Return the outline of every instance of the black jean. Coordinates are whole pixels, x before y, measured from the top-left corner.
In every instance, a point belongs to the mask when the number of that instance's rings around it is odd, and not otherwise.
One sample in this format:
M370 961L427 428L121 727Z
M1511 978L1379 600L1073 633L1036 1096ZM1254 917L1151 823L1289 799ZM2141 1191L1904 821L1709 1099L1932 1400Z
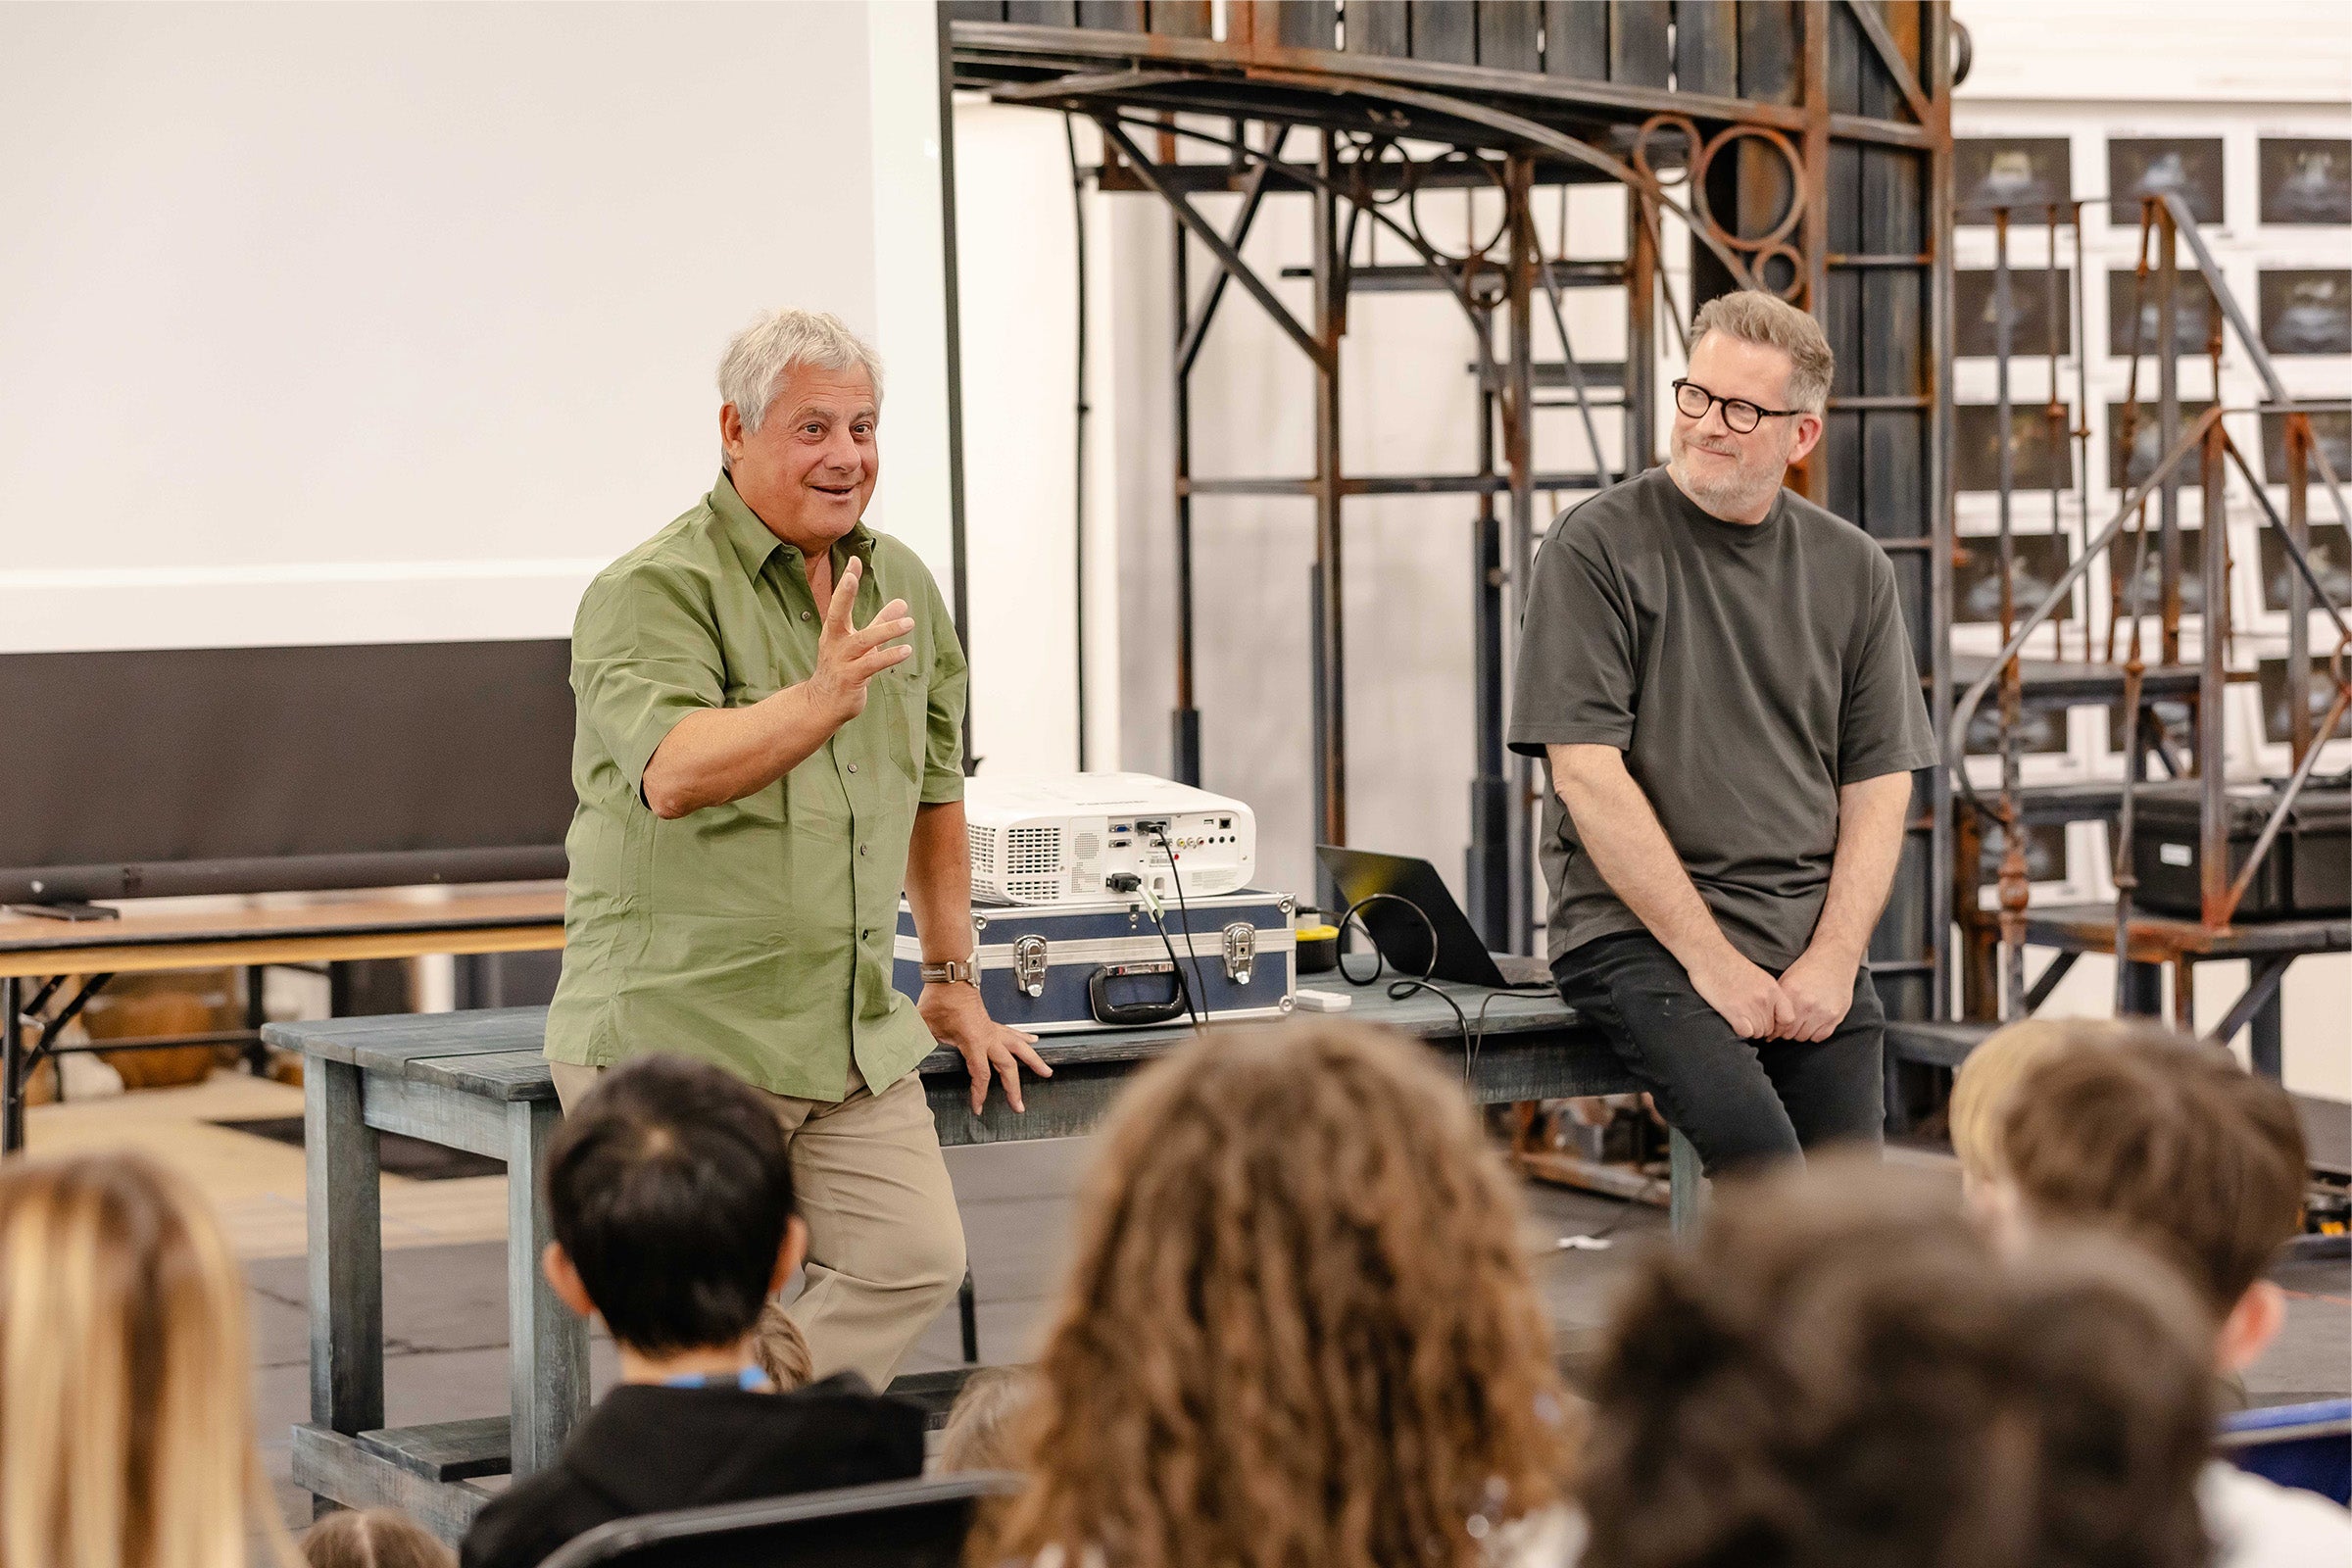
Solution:
M1569 952L1551 965L1561 998L1607 1037L1621 1060L1650 1094L1664 1119L1691 1142L1709 1175L1834 1142L1879 1145L1884 1131L1884 1011L1867 968L1858 971L1850 1009L1831 1036L1819 1043L1744 1040L1695 991L1683 965L1651 935L1642 931L1599 938Z

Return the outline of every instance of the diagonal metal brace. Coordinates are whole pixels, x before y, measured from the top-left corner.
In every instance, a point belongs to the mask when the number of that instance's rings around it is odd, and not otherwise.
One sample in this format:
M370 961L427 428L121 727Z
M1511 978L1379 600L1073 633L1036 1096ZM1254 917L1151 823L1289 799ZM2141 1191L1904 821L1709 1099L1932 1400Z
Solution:
M1236 255L1250 233L1271 176L1288 138L1291 127L1287 122L1279 124L1265 157L1253 171L1245 189L1242 207L1227 245ZM1190 374L1216 313L1232 270L1220 263L1197 313L1189 315L1186 332L1176 354L1177 375ZM1191 301L1180 302L1190 313Z
M1932 107L1911 67L1903 58L1876 4L1858 0L1847 0L1847 9L1878 56L1880 64L1903 97L1914 118L1924 126L1932 121Z
M1138 149L1113 118L1100 115L1096 120L1105 139L1118 150L1142 180L1167 203L1180 221L1210 250L1224 268L1254 297L1274 321L1296 342L1317 368L1328 374L1336 369L1335 356L1290 312L1226 240L1223 234L1163 178L1161 171Z
M37 1043L23 1057L23 1071L28 1077L45 1056L52 1054L57 1041L67 1027L115 976L111 971L90 976L63 1009L53 1017L37 1018L39 1027ZM44 997L54 990L54 985L43 992Z
M2254 1015L2278 994L2282 978L2296 956L2290 953L2266 956L2253 964L2247 988L2214 1030L2207 1038L2214 1043L2226 1046Z

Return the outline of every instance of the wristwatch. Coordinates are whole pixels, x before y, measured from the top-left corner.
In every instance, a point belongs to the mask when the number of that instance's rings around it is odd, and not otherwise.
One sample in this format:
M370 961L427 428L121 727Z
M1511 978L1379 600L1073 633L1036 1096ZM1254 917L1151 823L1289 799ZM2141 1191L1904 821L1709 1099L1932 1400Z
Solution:
M978 984L978 973L975 954L971 958L920 963L920 978L924 984Z

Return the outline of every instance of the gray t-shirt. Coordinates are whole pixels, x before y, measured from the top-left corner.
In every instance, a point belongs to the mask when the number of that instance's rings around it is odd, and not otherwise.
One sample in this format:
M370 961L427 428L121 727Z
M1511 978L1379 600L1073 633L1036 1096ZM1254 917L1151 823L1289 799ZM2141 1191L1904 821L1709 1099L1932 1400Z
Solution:
M1565 514L1538 552L1519 649L1508 741L1513 751L1541 757L1550 743L1617 746L1728 941L1750 959L1777 972L1802 955L1822 909L1835 854L1840 786L1936 762L1931 726L1888 559L1863 531L1786 490L1758 525L1718 520L1685 496L1662 466L1608 489ZM1549 890L1548 948L1552 959L1602 936L1644 929L1594 869L1555 790L1547 787L1540 855Z

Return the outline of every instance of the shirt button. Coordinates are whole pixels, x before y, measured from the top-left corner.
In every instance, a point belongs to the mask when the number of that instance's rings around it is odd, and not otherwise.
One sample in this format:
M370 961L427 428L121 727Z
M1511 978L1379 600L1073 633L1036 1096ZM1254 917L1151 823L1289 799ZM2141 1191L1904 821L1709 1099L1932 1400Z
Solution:
M868 846L860 845L858 852L860 857L865 857L868 853Z
M853 762L848 765L848 771L854 774L859 769L857 763Z
M812 612L804 609L800 613L800 619L805 622L812 619Z

